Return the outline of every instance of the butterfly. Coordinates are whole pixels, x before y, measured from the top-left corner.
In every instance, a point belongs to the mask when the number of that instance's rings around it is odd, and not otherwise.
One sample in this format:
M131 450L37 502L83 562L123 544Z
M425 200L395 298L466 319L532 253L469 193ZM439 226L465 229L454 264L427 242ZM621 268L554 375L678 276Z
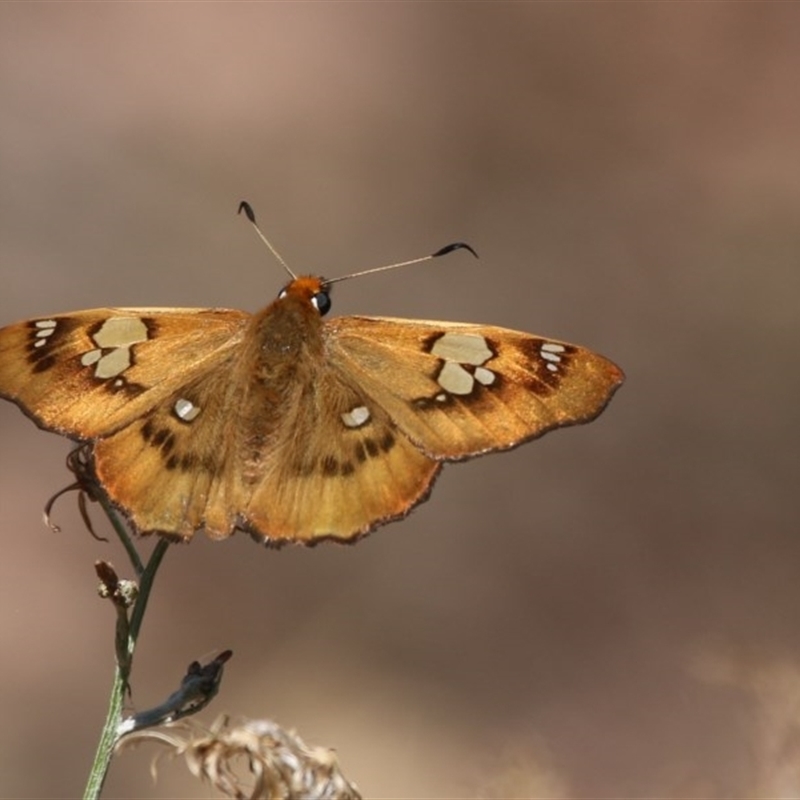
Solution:
M556 428L594 420L625 378L613 362L577 345L499 327L451 322L355 316L326 319L333 280L291 273L291 279L271 304L256 314L230 309L104 308L35 318L0 329L0 395L16 403L40 427L89 444L94 475L112 502L124 512L136 530L188 541L201 528L213 539L224 539L240 528L266 544L315 543L326 538L349 542L407 513L426 498L443 464L514 447ZM439 256L466 245L458 242L416 262ZM252 209L244 202L241 207L255 225Z

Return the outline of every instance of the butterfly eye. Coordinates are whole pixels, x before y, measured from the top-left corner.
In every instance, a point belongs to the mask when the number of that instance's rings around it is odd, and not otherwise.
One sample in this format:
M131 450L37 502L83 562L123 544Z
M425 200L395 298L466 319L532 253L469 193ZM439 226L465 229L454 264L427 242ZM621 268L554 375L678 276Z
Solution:
M331 302L328 292L321 291L311 297L311 303L319 312L322 317L331 309Z

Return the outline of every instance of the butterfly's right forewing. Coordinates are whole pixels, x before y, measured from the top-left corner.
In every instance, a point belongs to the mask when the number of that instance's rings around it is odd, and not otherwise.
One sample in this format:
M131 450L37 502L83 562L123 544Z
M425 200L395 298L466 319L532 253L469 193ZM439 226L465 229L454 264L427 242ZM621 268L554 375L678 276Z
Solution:
M427 454L435 459L455 460L515 446L554 428L591 421L600 413L624 378L622 371L609 360L580 346L497 327L445 322L363 317L348 317L332 320L327 330L330 361L349 374L375 403L381 406L403 432Z

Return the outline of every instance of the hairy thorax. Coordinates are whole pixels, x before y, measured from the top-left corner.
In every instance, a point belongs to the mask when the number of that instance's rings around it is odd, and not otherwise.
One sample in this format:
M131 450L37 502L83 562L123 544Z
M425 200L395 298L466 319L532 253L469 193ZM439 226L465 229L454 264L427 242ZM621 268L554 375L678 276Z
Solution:
M290 297L276 301L264 311L254 316L251 322L251 332L245 338L247 349L239 364L248 371L238 387L247 387L241 396L234 399L239 411L240 418L238 447L243 463L243 478L246 483L253 483L263 472L268 452L272 456L288 443L276 441L277 431L287 430L286 417L302 413L304 389L315 379L323 353L322 323L318 311Z

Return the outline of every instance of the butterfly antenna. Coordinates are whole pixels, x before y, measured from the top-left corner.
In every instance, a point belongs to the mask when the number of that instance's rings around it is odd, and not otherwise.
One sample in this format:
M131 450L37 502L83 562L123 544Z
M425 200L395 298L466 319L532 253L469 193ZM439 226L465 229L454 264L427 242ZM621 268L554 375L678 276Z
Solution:
M298 278L289 267L287 263L261 231L256 221L254 212L248 201L241 201L237 213L244 213L253 226L258 236L288 273L292 279Z
M328 285L338 282L379 272L395 269L430 260L450 253L459 249L466 249L478 258L476 251L468 244L463 242L453 243L441 248L432 254L410 260L365 270L331 279L326 279L325 283Z

